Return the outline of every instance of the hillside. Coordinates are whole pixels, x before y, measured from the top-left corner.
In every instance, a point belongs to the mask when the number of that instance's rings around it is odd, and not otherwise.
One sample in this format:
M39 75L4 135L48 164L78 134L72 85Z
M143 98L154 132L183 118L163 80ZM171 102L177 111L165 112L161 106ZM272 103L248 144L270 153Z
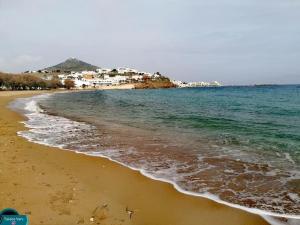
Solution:
M163 79L159 80L148 80L144 82L140 83L136 83L135 85L135 89L150 89L167 88L175 88L176 86L168 79Z
M54 66L49 67L44 69L45 70L52 71L56 70L65 71L77 71L77 72L86 70L91 71L95 70L100 67L98 67L82 61L75 58L70 58L65 61L61 63Z

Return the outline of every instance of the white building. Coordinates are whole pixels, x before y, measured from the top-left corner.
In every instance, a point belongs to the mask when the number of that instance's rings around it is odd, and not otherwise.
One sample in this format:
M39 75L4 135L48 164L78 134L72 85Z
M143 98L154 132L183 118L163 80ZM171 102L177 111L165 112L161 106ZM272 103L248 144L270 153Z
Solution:
M162 76L159 74L155 73L150 77L155 78L160 78Z
M214 81L210 83L210 86L216 86L214 87L222 86L218 81Z
M75 87L80 88L84 86L90 86L90 82L89 82L85 80L74 79L76 80L74 80L75 84Z
M210 82L190 82L188 83L176 80L173 80L172 83L173 83L177 86L181 88L188 87L218 87L222 85L220 83L216 81L212 82L208 83Z
M152 74L147 72L138 72L138 70L133 69L125 67L121 67L117 69L118 73L111 73L111 69L104 68L100 68L95 71L89 71L75 72L73 71L69 74L59 74L58 76L60 80L61 80L63 84L65 79L70 79L74 81L77 88L87 87L91 87L115 85L123 84L133 82L141 82L145 76L149 76L147 77L154 79L160 77L161 75L157 73Z
M143 79L143 75L133 75L132 74L131 79L138 81L144 80Z
M191 87L206 87L210 86L210 83L206 82L192 82L188 83L188 86Z
M95 75L98 74L94 71L82 71L81 74L84 75Z
M125 83L126 83L126 81L130 78L127 76L122 76L118 75L114 77L111 77L112 80L118 84Z
M186 83L182 81L176 80L174 80L170 81L178 87L181 88L187 87L187 83Z
M132 73L138 73L138 70L125 67L119 67L117 70L119 74Z
M110 75L106 74L104 74L104 79L109 79L110 77Z
M104 68L100 68L96 70L97 73L102 74L108 73L111 72L112 69Z
M62 79L66 79L66 75L64 74L60 74L59 73L58 78L62 80Z
M94 80L89 80L90 86L107 86L115 84L115 82L113 80L109 79L92 79Z

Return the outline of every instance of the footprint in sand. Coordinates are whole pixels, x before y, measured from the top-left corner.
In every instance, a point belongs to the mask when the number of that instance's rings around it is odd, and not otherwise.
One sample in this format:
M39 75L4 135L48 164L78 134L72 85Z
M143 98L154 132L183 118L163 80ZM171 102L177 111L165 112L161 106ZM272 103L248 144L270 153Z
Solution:
M79 217L77 220L77 224L84 224L84 218L83 217Z
M92 215L90 219L90 221L96 223L96 224L100 224L105 220L108 218L109 214L109 209L108 204L105 204L101 206L98 206L93 210Z
M74 202L74 196L73 192L71 188L66 188L65 191L59 191L54 194L55 195L50 195L50 206L54 211L58 211L59 215L71 215L70 204Z

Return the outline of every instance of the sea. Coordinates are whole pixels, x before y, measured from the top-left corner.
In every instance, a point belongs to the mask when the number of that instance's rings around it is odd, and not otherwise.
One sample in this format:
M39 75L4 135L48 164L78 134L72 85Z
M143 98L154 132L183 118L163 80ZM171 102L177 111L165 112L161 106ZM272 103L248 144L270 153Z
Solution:
M29 119L23 122L29 130L18 132L19 135L33 142L90 155L97 157L104 157L136 170L151 178L171 183L179 191L186 194L205 197L223 204L260 214L272 224L300 224L300 85L243 86L206 88L161 89L149 90L102 90L45 94L28 98L18 99L10 106L24 114Z

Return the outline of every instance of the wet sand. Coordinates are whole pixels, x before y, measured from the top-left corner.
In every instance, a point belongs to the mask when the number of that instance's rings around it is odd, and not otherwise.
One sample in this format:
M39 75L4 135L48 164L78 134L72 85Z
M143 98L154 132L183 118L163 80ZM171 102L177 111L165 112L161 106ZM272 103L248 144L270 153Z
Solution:
M8 207L16 208L20 212L29 216L30 224L52 225L57 224L103 224L116 225L125 224L148 225L214 225L218 224L227 225L262 225L267 224L260 216L219 204L204 198L188 196L178 192L169 184L149 179L137 172L103 158L93 157L31 143L16 135L17 131L26 129L20 121L25 120L22 116L8 109L6 104L18 97L29 96L40 92L0 92L0 209Z

